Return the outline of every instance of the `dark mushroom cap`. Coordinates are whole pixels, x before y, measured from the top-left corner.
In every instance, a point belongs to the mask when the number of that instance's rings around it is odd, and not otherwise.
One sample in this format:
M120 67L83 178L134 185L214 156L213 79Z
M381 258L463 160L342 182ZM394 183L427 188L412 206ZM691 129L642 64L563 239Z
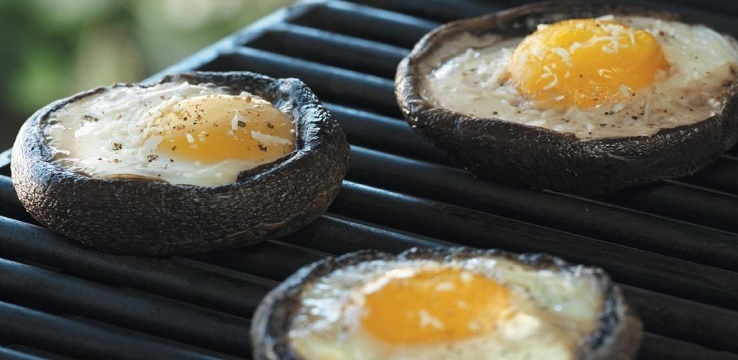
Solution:
M164 77L160 83L171 82L210 83L231 88L235 94L247 91L262 97L281 109L287 109L296 126L295 152L276 161L240 173L235 183L219 186L174 185L166 182L128 178L97 178L71 171L51 159L54 154L45 137L45 130L53 113L68 104L115 87L148 86L137 84L121 84L93 89L50 104L31 116L22 127L14 145L12 159L13 183L19 198L26 209L37 221L53 230L101 250L117 253L157 255L182 254L253 244L269 238L284 236L297 230L320 216L336 196L349 164L349 146L340 127L306 85L297 79L276 79L249 72L194 72Z
M437 107L423 96L423 78L434 68L427 62L444 42L466 33L477 36L493 33L508 38L525 36L535 31L538 24L555 22L572 18L591 18L608 14L646 16L664 19L675 19L676 15L634 7L582 2L550 2L531 4L480 17L448 23L430 32L419 41L409 55L399 64L395 80L395 93L404 117L414 130L446 153L452 162L467 169L479 177L536 188L584 194L602 193L634 185L693 174L715 160L738 140L738 99L735 82L726 87L724 107L714 116L693 124L661 129L654 135L604 138L581 140L570 133L563 133L495 118L477 118Z
M300 359L291 347L288 335L292 321L300 306L302 290L310 283L324 277L337 270L361 263L378 260L395 261L430 260L443 264L451 261L478 258L501 258L513 261L535 269L574 273L582 270L580 266L567 263L559 258L543 254L516 254L494 249L484 250L463 247L413 248L397 255L371 250L365 250L347 254L339 257L329 257L306 266L299 270L275 288L263 299L252 318L251 333L253 356L255 360ZM603 308L599 315L599 328L582 341L576 353L577 359L603 360L608 359L633 359L637 353L642 337L642 323L627 305L619 287L614 284L604 271L598 268L588 268L600 287L604 302Z

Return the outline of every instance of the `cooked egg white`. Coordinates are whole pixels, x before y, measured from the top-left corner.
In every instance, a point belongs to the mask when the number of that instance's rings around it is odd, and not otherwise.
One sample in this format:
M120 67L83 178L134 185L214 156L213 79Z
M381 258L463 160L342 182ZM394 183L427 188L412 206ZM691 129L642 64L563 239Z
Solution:
M54 160L74 171L96 177L144 177L176 184L216 186L235 182L240 172L274 161L295 150L295 127L291 118L264 99L245 92L235 95L228 89L208 84L196 85L185 83L166 83L148 87L118 87L72 102L54 113L46 130L46 137L54 152Z
M576 350L599 325L599 314L604 307L602 291L589 269L580 268L559 272L535 268L503 258L477 258L443 263L431 260L393 261L376 260L342 268L309 284L304 288L288 336L291 346L303 359L571 359L576 358Z
M609 137L653 135L657 130L702 121L720 111L727 97L726 89L736 81L738 65L738 47L733 39L722 35L704 26L640 17L618 17L608 16L597 19L573 19L549 25L540 25L536 32L524 38L504 39L498 35L474 36L467 34L445 44L429 61L434 68L425 79L425 96L439 106L474 117L494 118L571 133L582 139Z

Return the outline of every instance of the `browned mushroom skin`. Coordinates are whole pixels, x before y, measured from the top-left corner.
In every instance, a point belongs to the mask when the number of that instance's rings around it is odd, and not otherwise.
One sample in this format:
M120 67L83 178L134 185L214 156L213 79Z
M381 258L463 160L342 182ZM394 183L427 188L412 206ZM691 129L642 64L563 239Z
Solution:
M378 260L413 260L422 259L443 262L492 256L501 257L539 269L574 272L577 265L569 264L558 258L543 254L516 254L498 250L483 250L463 247L439 248L412 248L398 255L370 250L359 251L334 258L330 257L303 267L275 288L263 299L252 318L251 335L253 358L257 360L302 359L291 347L288 336L292 320L300 305L300 296L304 287L313 281L326 276L336 270L363 262ZM628 306L620 290L601 269L595 269L595 276L605 297L604 305L599 317L599 329L584 340L577 350L576 358L582 360L625 360L634 358L638 351L643 334L641 321Z
M570 18L590 18L608 14L621 15L637 15L671 19L678 18L675 14L658 12L636 7L578 2L551 2L531 4L480 17L448 23L430 32L419 41L409 55L399 64L395 80L395 93L404 117L414 130L445 153L453 163L467 169L477 176L496 181L535 188L582 194L595 194L646 183L693 174L714 161L738 141L738 99L735 82L726 88L727 98L720 113L694 124L659 130L655 135L580 140L571 133L562 133L494 118L475 118L435 106L423 96L422 79L433 67L426 62L444 41L463 33L478 35L493 33L502 35L507 38L524 36L535 31L537 24L554 22Z
M236 183L212 187L170 184L166 182L127 177L113 178L96 178L73 172L52 161L53 152L44 136L44 131L53 112L70 103L111 88L101 87L54 102L36 112L22 127L14 145L11 166L13 183L20 200L28 212L40 223L55 231L101 250L115 253L157 255L183 254L253 244L266 239L290 234L319 217L334 199L348 168L349 148L343 131L307 86L297 79L276 79L248 72L217 73L213 72L194 72L164 77L161 82L211 83L233 89L233 94L248 91L264 98L280 109L288 109L296 124L296 150L291 154L274 162L240 173ZM117 84L112 87L132 86L147 86L136 84Z

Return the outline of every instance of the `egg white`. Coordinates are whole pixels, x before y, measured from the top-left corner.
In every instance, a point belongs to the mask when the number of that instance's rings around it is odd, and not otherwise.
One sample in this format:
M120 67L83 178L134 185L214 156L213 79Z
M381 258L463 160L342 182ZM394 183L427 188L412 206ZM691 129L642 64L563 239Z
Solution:
M486 359L494 358L519 359L571 359L575 357L576 349L599 325L599 314L604 306L603 294L590 269L578 268L572 271L557 272L537 269L502 258L479 258L445 263L428 260L400 261L371 261L340 269L307 285L301 293L301 301L288 334L292 348L305 359ZM510 316L499 322L496 331L470 339L451 343L399 346L385 343L375 338L360 326L362 299L361 287L390 271L408 271L449 266L472 271L489 277L512 291Z
M702 25L693 25L643 17L617 17L609 16L604 19L618 21L650 33L657 39L671 68L667 78L658 79L652 86L640 90L626 103L602 104L590 109L570 108L564 111L538 108L534 102L524 99L511 81L504 81L512 51L524 38L504 39L498 35L487 35L480 37L464 34L451 41L447 41L427 62L428 74L424 81L425 97L444 108L476 117L495 118L574 134L580 139L611 137L652 135L660 129L695 123L704 120L720 111L726 99L725 85L736 82L738 66L738 46L734 40Z
M186 184L204 186L218 186L235 182L239 173L260 165L258 161L231 159L211 164L168 156L160 156L156 150L163 138L153 135L155 120L183 99L197 96L219 94L231 94L232 90L209 84L192 84L183 82L159 84L149 87L116 87L70 103L54 113L46 130L46 137L51 147L55 151L53 159L72 171L95 177L114 177L137 176L163 180L173 184ZM252 134L265 144L286 141L264 134ZM267 103L263 98L243 92L240 97L250 96L255 101Z

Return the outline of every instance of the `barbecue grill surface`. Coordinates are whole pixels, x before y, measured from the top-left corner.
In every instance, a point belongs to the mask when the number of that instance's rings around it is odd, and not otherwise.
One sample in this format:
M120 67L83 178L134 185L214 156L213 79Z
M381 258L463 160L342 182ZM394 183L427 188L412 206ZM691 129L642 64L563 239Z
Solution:
M266 292L298 268L320 258L366 248L397 252L413 246L445 246L456 244L521 252L547 252L572 262L603 267L624 289L627 298L643 319L646 332L640 359L738 359L738 148L731 149L711 166L692 176L593 197L584 197L505 186L476 179L464 170L451 167L444 157L414 134L401 118L392 91L396 65L423 34L445 21L500 10L514 5L512 1L448 0L358 0L309 2L278 12L161 72L250 70L276 77L297 77L308 83L340 122L351 144L351 168L336 201L325 216L294 235L251 247L181 257L155 258L110 255L94 251L36 225L21 208L12 189L9 151L0 156L0 357L17 359L98 357L131 359L150 358L248 358L250 353L248 331L250 315ZM738 35L738 6L730 2L681 0L668 3L647 2L657 8L681 12L685 20L706 23L721 31Z

